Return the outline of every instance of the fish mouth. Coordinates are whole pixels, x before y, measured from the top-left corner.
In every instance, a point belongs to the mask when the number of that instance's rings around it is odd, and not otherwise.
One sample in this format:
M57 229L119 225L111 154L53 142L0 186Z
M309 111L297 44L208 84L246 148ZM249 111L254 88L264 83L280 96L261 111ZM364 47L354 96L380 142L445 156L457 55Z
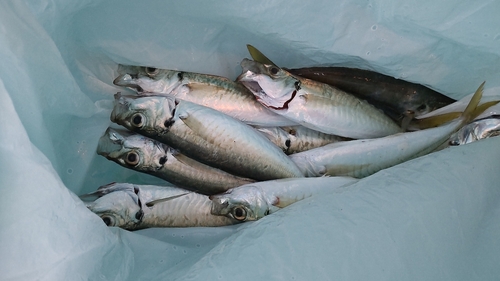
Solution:
M250 60L245 58L245 59L242 60L240 64L242 68L242 73L246 73L249 72L255 74L261 74L265 72L265 71L263 68L263 64L260 63L255 61Z
M258 82L256 82L253 80L237 80L242 84L255 95L258 93L264 92L263 91L263 90L260 86Z
M134 89L138 92L140 93L144 92L143 88L136 83L135 82L134 80L137 79L137 75L127 74L123 74L114 79L113 84L119 86L126 87Z
M256 75L257 74L249 70L237 77L236 81L240 83L252 93L255 97L262 105L267 107L267 105L264 100L267 95L266 94L258 82L254 79Z
M105 157L108 159L113 160L113 153L121 151L125 142L125 137L132 135L130 132L122 130L118 130L108 127L105 133L100 137L96 151L97 154Z

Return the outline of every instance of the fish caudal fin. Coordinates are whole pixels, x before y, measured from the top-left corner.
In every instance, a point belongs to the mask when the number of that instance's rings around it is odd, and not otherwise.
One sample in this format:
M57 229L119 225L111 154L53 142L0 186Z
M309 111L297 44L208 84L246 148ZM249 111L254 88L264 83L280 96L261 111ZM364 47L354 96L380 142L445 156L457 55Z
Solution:
M460 118L461 120L462 118L462 124L466 124L473 120L475 117L482 113L482 112L478 113L477 110L476 110L481 99L484 90L484 86L485 82L483 82L478 88L471 99L468 105L465 109Z
M492 101L488 102L478 105L481 98L484 87L485 82L483 82L477 90L466 109L462 112L451 112L438 115L426 118L413 120L409 126L412 130L414 129L421 130L440 126L445 123L449 122L459 117L463 118L467 118L466 124L481 114L487 109L492 106L498 104L500 101ZM479 98L475 100L478 96L480 94Z

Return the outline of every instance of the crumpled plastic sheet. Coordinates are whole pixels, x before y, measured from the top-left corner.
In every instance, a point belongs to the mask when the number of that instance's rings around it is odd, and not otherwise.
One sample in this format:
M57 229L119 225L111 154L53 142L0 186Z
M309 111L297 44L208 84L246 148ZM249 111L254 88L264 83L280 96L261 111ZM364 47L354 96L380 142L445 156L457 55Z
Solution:
M133 232L106 227L99 218L85 208L76 195L94 191L99 186L113 181L158 184L166 183L153 177L122 168L94 153L98 139L109 124L113 93L124 90L112 85L118 63L152 66L221 75L234 79L240 72L239 61L248 56L245 44L253 44L279 65L287 67L334 65L364 68L427 85L457 99L468 96L486 79L486 95L499 95L500 51L500 2L487 0L471 1L389 1L385 0L285 1L84 1L40 0L36 1L2 1L0 5L0 121L0 186L2 190L0 209L0 270L3 280L429 280L497 280L500 275L500 172L500 138L493 138L463 146L450 148L402 164L365 178L343 193L305 199L259 221L218 228L155 228Z

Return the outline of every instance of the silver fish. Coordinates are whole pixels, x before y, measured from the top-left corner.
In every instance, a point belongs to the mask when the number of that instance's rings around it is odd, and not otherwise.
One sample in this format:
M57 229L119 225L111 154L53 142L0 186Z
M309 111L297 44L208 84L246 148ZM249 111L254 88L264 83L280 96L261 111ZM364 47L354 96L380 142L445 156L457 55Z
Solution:
M339 192L343 191L345 187L356 182L358 180L350 177L320 177L316 178L284 179L267 181L244 185L230 190L222 194L213 195L209 197L213 202L211 214L224 216L241 221L248 221L257 220L264 217L300 200L327 192Z
M303 175L291 160L277 147L255 129L231 117L213 109L185 101L179 100L164 96L132 97L127 97L116 94L115 99L115 104L111 117L112 121L141 134L153 138L178 150L189 157L232 174L257 180L265 180L292 177L302 177Z
M180 187L196 191L205 194L214 194L223 192L230 188L253 182L253 180L238 177L196 161L185 156L174 149L162 143L144 136L127 131L108 128L104 134L99 140L97 149L97 153L127 168L154 175Z
M230 218L213 215L211 213L212 203L207 196L175 187L167 186L137 185L126 183L112 183L101 187L96 192L80 196L87 207L89 209L100 217L106 225L111 226L119 227L130 230L134 230L152 227L189 227L222 226L229 225L239 222Z
M450 138L449 145L461 145L469 143L486 138L500 135L500 115L493 115L480 119L478 119L463 127Z
M306 176L313 177L326 175L335 176L350 176L360 178L370 175L378 171L426 154L435 150L448 140L451 135L475 117L475 110L481 98L484 86L483 82L476 92L473 98L461 117L451 122L439 127L412 132L398 134L376 139L370 139L356 140L330 144L322 147L291 155L290 157L304 173Z
M265 135L270 140L284 151L288 155L304 151L323 146L327 144L348 140L349 139L334 135L326 134L313 130L303 126L291 126L287 127L258 127L257 130Z
M257 102L253 94L241 84L220 76L146 67L122 67L127 73L118 76L113 82L116 85L132 88L140 94L144 92L154 93L158 95L167 94L172 95L179 99L188 101L215 109L244 122L251 125L262 126L284 126L295 125L296 123L284 117L272 112Z
M267 65L246 59L241 62L243 71L237 80L242 83L256 96L257 100L272 111L309 128L325 133L356 139L381 137L401 132L402 130L395 122L372 105L349 94L326 84L293 75L274 65Z

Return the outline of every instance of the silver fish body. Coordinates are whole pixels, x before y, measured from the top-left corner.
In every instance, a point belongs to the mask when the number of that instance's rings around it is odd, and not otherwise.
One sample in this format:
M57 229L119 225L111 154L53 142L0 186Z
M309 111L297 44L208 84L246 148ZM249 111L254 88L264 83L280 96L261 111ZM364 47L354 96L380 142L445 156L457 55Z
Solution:
M473 118L474 111L482 95L484 82L476 92L475 96L461 117L449 123L439 127L406 133L402 133L381 138L357 140L335 143L307 151L291 155L289 156L303 172L306 176L313 177L326 175L335 176L350 176L360 178L365 177L381 170L429 153L440 147L448 140L450 136Z
M272 179L303 176L293 162L277 147L255 129L231 117L213 109L178 99L172 102L162 100L172 98L161 96L154 96L138 98L116 95L114 109L111 115L111 120L129 129L162 142L178 150L189 157L232 174L257 180L267 180ZM169 111L156 105L159 104L169 104ZM144 109L153 104L149 111Z
M273 65L267 65L246 59L241 62L243 71L237 80L244 84L256 97L259 102L276 113L281 115L306 127L328 134L338 135L344 137L357 139L383 137L403 131L395 122L372 105L345 92L325 84L293 75Z
M287 127L258 127L257 130L265 135L270 140L284 151L288 155L304 151L323 146L327 144L348 140L348 139L334 135L327 134L301 126L289 126Z
M449 145L461 145L469 143L486 138L500 135L500 115L494 115L484 118L478 119L463 127L450 138Z
M267 181L244 185L230 190L224 193L210 196L210 198L213 202L211 214L223 216L240 221L248 221L257 220L264 217L300 200L327 192L340 192L347 186L356 182L358 180L350 177L319 177L317 178L283 179Z
M137 185L126 183L114 183L100 187L96 192L86 195L80 196L89 210L98 215L106 225L111 226L119 227L130 230L134 230L152 227L190 227L223 226L237 223L237 221L230 218L213 215L211 213L212 203L206 195L190 192L180 188L168 186Z
M179 99L188 101L218 110L243 122L251 125L262 126L287 126L296 124L296 123L267 109L258 102L256 100L252 93L241 84L220 76L147 67L128 67L128 72L117 77L113 83L117 85L131 88L135 90L140 94L144 92L154 93L159 95L166 94L172 95Z
M253 180L243 178L235 176L223 171L198 162L185 156L174 149L162 143L144 136L127 131L108 128L104 134L99 140L97 149L97 153L115 162L124 167L156 176L165 180L177 186L192 190L205 194L214 194L226 191L230 188L253 182Z

